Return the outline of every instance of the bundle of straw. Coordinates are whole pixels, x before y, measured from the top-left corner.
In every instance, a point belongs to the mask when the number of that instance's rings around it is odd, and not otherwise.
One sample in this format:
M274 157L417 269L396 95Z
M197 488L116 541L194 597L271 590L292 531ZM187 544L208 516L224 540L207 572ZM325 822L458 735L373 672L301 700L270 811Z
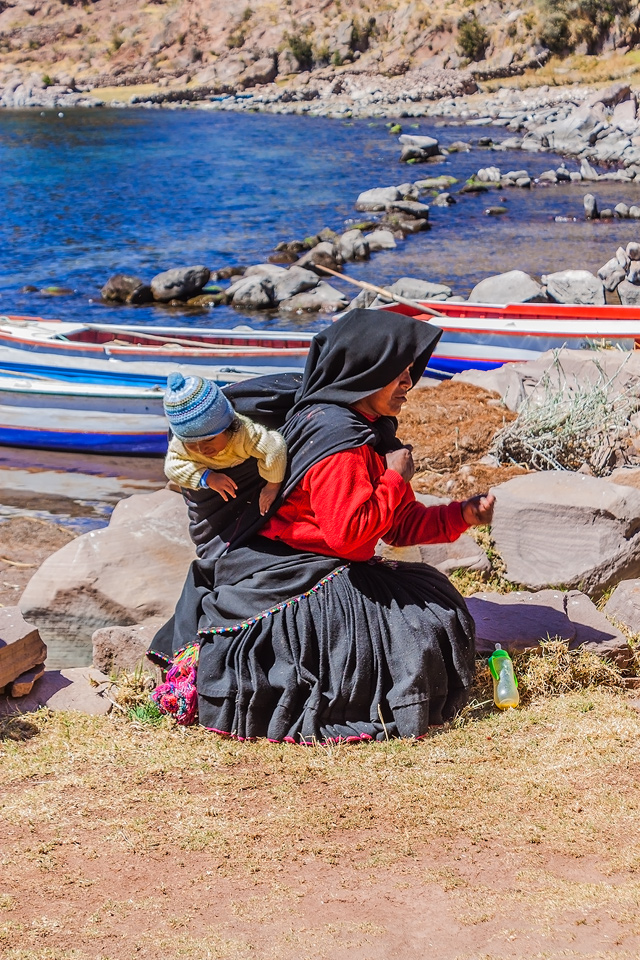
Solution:
M640 408L640 383L630 383L623 390L614 384L625 363L611 376L606 375L597 361L593 361L599 373L596 383L582 382L575 378L570 383L564 372L557 351L553 361L519 409L517 418L502 429L494 439L491 451L500 461L524 465L535 470L561 470L576 471L586 465L594 476L607 476L620 459L627 461L636 459L629 452L630 435L637 432L630 422L631 415Z

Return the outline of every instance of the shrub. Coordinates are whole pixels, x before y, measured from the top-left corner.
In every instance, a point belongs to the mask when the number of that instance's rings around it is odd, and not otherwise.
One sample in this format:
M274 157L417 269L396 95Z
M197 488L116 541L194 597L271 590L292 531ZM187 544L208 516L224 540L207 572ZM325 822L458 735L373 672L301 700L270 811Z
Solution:
M463 54L470 60L478 60L482 59L489 42L489 38L485 29L475 15L468 17L463 17L458 23L458 43Z
M539 32L539 39L542 45L548 49L553 53L559 54L564 52L570 47L570 33L569 22L564 12L558 11L549 15L545 20Z
M53 85L53 81L51 77L47 74L45 74L42 78L43 86L44 84L45 88L50 86Z
M297 34L292 34L285 33L285 39L293 55L303 69L311 69L313 62L313 52L311 44L307 38Z

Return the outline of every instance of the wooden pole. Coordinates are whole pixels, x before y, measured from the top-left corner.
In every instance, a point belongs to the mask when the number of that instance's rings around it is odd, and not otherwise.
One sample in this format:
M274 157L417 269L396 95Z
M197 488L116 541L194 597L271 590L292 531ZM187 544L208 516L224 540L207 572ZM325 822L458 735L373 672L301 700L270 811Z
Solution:
M434 309L427 307L420 302L397 295L383 288L365 281L359 281L320 264L314 264L315 269L318 269L363 289L368 289L386 298L411 307L419 309L421 313L426 313L438 317L447 316Z

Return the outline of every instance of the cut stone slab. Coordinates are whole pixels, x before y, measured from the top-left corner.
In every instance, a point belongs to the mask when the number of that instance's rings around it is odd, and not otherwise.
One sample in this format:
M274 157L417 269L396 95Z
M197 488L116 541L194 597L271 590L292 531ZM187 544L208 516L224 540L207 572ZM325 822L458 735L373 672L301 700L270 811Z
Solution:
M14 680L10 688L10 696L14 698L23 697L30 693L36 681L42 677L45 671L45 664L42 663L27 671Z
M92 638L93 648L93 663L96 668L108 674L125 670L134 670L140 666L149 667L149 672L155 670L146 659L146 653L155 634L165 622L162 618L151 618L143 623L130 626L118 626L101 628L94 633Z
M640 491L587 475L565 471L546 471L515 477L492 490L497 499L491 531L498 551L506 564L506 579L533 589L557 586L580 589L589 595L599 595L609 586L640 575Z
M497 643L510 652L538 649L540 641L559 638L567 641L571 650L582 646L594 653L622 665L628 663L631 653L627 639L595 606L588 597L578 591L543 590L538 592L515 591L508 594L481 592L467 598L466 603L476 625L476 651L481 654L491 654Z
M187 509L182 496L166 489L150 494L137 495L120 501L115 508L108 527L90 532L75 539L46 559L28 583L20 602L20 608L26 619L36 625L45 639L63 636L71 642L90 643L93 633L100 627L139 624L152 617L167 619L172 615L189 566L196 553L189 536ZM42 654L30 666L43 660Z
M37 681L31 693L24 697L17 699L0 696L0 715L4 716L31 712L46 706L51 710L62 711L75 711L93 716L107 715L113 704L105 695L111 686L111 680L99 671L91 667L77 667L60 670L45 671L41 679Z
M489 277L479 282L472 290L469 296L469 301L499 304L534 302L538 302L546 300L543 287L530 276L521 270L514 270L506 273Z
M633 578L622 581L615 589L604 608L606 615L623 625L633 633L640 633L640 579Z
M434 567L447 576L457 569L466 569L486 574L490 573L491 565L486 554L473 538L467 534L463 534L458 540L452 543L423 545L406 547L396 547L390 546L380 541L376 549L376 554L389 560L405 562L424 563Z
M24 619L18 606L0 608L0 689L11 683L21 675L45 661L47 653L47 648L40 636L38 628Z

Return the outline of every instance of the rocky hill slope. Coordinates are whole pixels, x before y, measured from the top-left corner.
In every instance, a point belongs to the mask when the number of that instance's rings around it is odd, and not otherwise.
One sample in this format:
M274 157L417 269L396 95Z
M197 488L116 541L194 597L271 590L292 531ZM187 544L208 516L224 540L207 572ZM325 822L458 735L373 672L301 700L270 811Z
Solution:
M338 74L348 63L350 70L392 77L418 71L442 81L443 71L460 71L476 79L511 75L544 63L552 55L627 50L640 41L640 0L416 0L373 0L357 3L352 0L231 0L0 0L0 92L26 81L36 86L58 86L82 90L147 83L199 87L215 92L226 92L286 79L308 71L325 70L325 75Z

